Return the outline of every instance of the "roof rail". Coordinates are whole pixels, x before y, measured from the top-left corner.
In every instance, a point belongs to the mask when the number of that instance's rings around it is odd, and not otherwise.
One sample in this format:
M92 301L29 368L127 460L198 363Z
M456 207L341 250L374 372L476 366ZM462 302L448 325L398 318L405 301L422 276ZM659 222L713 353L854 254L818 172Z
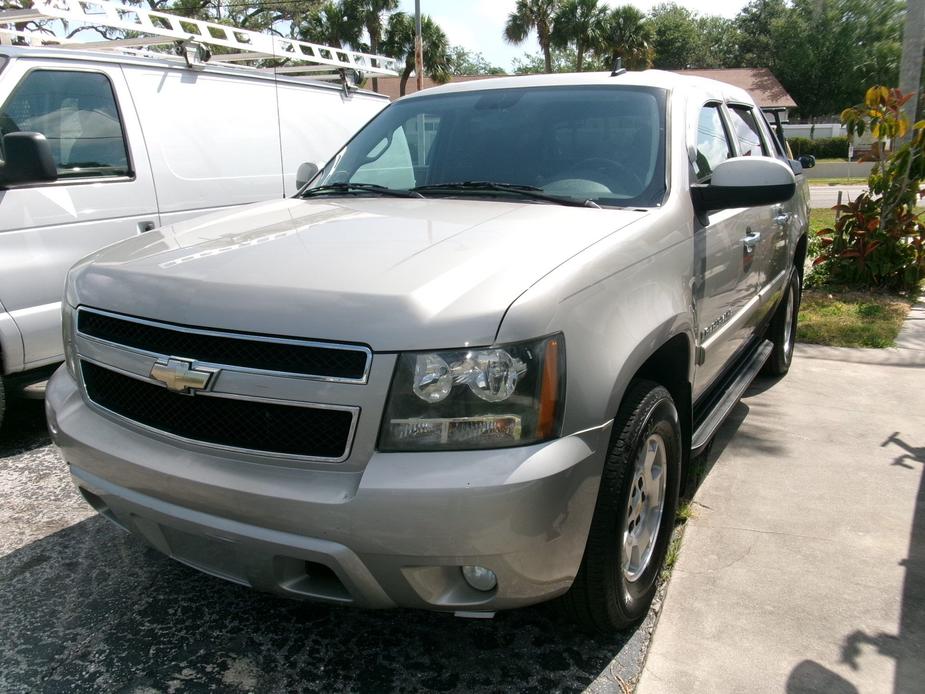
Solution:
M150 10L107 0L33 0L32 9L0 10L0 24L10 24L10 29L0 28L0 35L21 37L33 45L59 44L64 48L111 51L171 44L178 44L180 55L184 55L190 64L190 51L181 50L189 46L217 46L238 51L213 55L207 50L196 50L197 60L214 64L233 64L266 59L286 60L293 64L278 68L261 68L270 71L296 73L341 73L351 70L370 75L396 75L397 61L387 57L280 37L227 25ZM131 38L89 42L60 39L38 32L15 31L14 23L42 19L55 19L123 30L138 35Z

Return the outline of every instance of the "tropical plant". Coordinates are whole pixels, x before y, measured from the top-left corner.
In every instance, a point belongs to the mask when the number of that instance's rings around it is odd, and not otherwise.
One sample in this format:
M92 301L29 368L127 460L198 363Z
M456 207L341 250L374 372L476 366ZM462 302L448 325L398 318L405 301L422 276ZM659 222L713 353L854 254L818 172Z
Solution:
M575 45L576 55L576 69L579 73L583 68L585 55L590 49L599 48L604 44L606 35L607 9L601 5L600 0L565 0L555 15L552 36L552 45L563 48Z
M520 58L513 58L512 67L513 74L541 74L546 72L545 58L542 53L526 53ZM568 48L554 48L550 51L551 73L564 73L577 72L576 52ZM591 55L586 60L584 65L585 69L594 70L610 69L613 64L609 62L609 58L599 58L595 55Z
M609 56L609 65L613 65L618 57L622 58L624 66L633 70L641 70L651 67L653 58L652 33L643 12L631 5L623 5L612 10L605 21L604 40L599 49L601 53Z
M357 46L360 42L360 37L363 28L356 17L351 17L349 9L343 0L335 2L329 1L310 11L297 28L297 36L303 40L342 48L346 45Z
M841 117L851 137L869 131L879 145L880 158L873 168L868 181L870 192L859 195L854 202L836 207L837 218L834 227L819 232L822 251L815 261L835 282L858 283L895 289L914 289L925 271L925 224L915 209L917 197L925 192L925 120L911 126L900 109L913 95L904 95L897 89L875 86L868 89L863 103L845 110ZM885 144L911 132L911 138L887 157Z
M513 44L521 44L526 40L532 30L536 30L539 43L544 56L545 72L552 73L552 36L556 12L561 4L561 0L517 0L514 11L509 15L503 33L505 40Z
M400 95L405 95L408 80L415 69L415 19L406 13L396 12L389 17L383 47L385 54L404 62L400 77ZM450 80L449 42L445 33L428 15L423 15L421 19L422 28L423 60L424 73L439 84Z
M925 224L910 208L906 207L893 214L891 223L885 227L882 223L882 199L865 192L858 195L854 201L834 207L837 215L834 227L821 230L818 235L819 253L813 265L822 265L824 275L830 283L871 287L881 287L897 290L914 288L920 279L923 266L922 243L925 238Z
M383 39L387 14L396 10L398 6L398 0L345 0L344 4L352 21L358 22L366 31L369 42L368 48L371 53L376 54L380 53L380 45ZM373 90L378 92L378 78L374 77L372 81Z

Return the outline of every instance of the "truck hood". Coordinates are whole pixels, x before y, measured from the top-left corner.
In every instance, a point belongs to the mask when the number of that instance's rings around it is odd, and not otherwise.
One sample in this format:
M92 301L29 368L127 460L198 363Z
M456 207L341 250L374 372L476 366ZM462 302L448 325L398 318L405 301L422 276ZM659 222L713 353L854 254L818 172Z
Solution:
M284 200L258 204L165 227L105 248L81 262L70 273L67 299L72 303L186 325L314 339L363 343L378 351L445 348L492 343L506 310L533 283L588 246L647 214L643 211L579 208L543 204L437 199L354 198L350 199Z

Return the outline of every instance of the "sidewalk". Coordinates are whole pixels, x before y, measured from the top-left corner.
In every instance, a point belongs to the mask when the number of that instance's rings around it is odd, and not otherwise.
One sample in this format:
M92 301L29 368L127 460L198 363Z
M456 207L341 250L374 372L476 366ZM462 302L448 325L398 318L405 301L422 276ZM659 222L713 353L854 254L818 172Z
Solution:
M901 336L902 349L860 350L798 346L791 373L780 382L757 380L719 433L710 458L714 466L699 489L637 692L644 694L713 692L836 692L922 692L925 687L925 335L925 309L920 304Z

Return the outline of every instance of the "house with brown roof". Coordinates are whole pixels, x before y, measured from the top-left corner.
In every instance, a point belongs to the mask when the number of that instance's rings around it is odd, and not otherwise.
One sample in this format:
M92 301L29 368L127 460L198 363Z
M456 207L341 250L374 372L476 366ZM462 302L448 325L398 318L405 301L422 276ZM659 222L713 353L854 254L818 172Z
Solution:
M756 103L762 110L770 112L777 111L781 113L781 122L788 122L787 115L790 109L794 109L797 105L768 67L756 68L698 69L688 69L676 71L680 74L696 76L717 80L740 88L750 93Z
M729 69L690 69L675 71L681 74L699 76L724 82L748 91L763 110L770 112L777 111L781 113L781 121L786 123L788 110L795 108L796 104L773 74L768 68L733 68ZM399 98L400 78L396 77L379 78L379 92L388 96L393 100ZM458 75L451 78L453 83L484 79L491 79L496 76L484 75ZM407 81L406 93L410 94L416 91L416 80L412 78ZM424 89L437 86L433 80L425 77L424 82Z

